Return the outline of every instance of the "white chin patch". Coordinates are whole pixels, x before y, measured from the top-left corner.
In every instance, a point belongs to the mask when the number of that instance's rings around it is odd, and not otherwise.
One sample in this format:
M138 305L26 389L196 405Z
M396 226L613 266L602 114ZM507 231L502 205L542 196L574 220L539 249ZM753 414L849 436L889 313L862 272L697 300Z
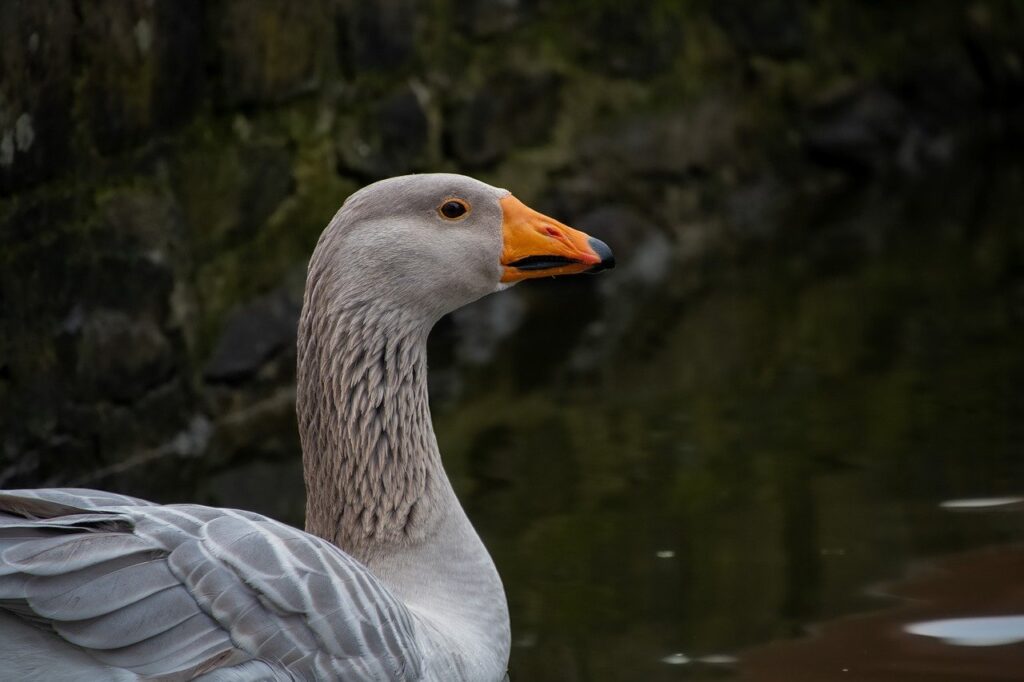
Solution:
M513 286L519 282L515 281L513 282L499 282L496 287L494 291L497 292L503 291Z

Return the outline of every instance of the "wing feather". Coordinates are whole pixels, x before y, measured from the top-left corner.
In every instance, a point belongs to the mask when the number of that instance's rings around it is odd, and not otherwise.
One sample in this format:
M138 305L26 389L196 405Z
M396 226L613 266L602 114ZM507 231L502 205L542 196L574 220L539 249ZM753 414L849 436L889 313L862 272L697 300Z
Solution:
M42 508L55 511L59 506L69 509L94 509L123 506L158 506L149 501L120 494L81 488L45 488L2 491L0 496L14 499L26 509L34 501L42 502ZM47 518L45 514L35 514L41 518ZM60 514L73 513L63 510Z
M151 559L137 563L130 563L123 567L110 570L79 571L74 573L46 579L45 588L36 585L30 604L39 615L54 620L85 619L98 617L119 610L164 590L180 584L168 568L164 559ZM109 569L109 563L99 565L100 569ZM136 555L129 555L133 560Z
M94 653L95 657L109 665L127 668L143 674L157 674L169 668L180 669L198 665L211 656L230 651L233 647L229 637L204 614L196 613L176 626L134 645L108 650L99 650Z
M116 558L134 554L150 553L157 549L149 542L136 536L122 533L112 534L79 533L71 535L63 535L18 543L4 550L0 557L0 573L21 572L33 575L57 575L78 570Z
M41 623L70 644L80 647L104 664L163 679L235 679L233 671L270 671L265 679L334 679L413 680L421 677L422 659L411 613L366 568L329 543L254 513L189 505L159 506L121 495L72 489L0 492L0 608Z
M177 586L162 590L146 598L135 601L113 612L82 620L54 622L55 629L67 640L84 648L93 649L114 649L137 643L161 633L185 621L197 612L194 601L184 588Z

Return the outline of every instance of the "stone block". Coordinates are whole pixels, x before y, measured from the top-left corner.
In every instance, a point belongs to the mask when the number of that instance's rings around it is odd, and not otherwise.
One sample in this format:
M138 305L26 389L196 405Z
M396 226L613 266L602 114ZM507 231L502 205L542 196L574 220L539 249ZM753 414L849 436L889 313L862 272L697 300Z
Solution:
M103 0L84 4L76 47L82 58L83 73L79 94L81 110L92 141L100 153L107 154L117 152L141 142L150 134L186 120L194 111L202 92L203 64L201 4L196 0L135 0L119 1Z
M235 383L252 378L267 361L277 353L286 349L293 353L297 330L300 308L300 302L282 290L237 308L229 314L213 352L203 371L204 378L211 383Z
M455 103L449 116L450 124L448 132L449 145L454 156L470 168L490 166L515 148L539 145L549 138L556 124L560 108L561 79L554 73L526 74L504 71L491 76L486 84L466 98Z
M406 174L419 169L423 166L428 148L429 124L427 114L416 93L410 87L404 87L379 100L371 109L342 128L338 141L338 152L343 168L361 177L374 180L396 175Z
M73 132L72 105L74 78L72 43L75 21L73 4L62 0L10 0L0 4L0 195L28 187L59 172L67 164Z
M361 0L343 0L340 7L338 22L340 32L339 49L339 59L347 72L354 75L369 71L381 71L401 68L414 58L419 18L419 0L381 0L377 2L365 2Z
M286 0L225 0L212 7L211 28L217 51L216 67L219 75L215 97L221 105L229 107L283 102L301 94L315 91L323 81L327 55L333 39L333 12L326 0L305 0L301 2Z

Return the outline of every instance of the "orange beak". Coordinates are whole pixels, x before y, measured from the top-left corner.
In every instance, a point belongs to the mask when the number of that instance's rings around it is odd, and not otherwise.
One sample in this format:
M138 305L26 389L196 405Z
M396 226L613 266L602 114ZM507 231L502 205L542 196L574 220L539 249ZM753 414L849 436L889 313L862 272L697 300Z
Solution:
M526 279L598 271L614 267L614 258L610 249L605 243L529 208L513 196L509 195L499 201L503 211L503 248L501 260L503 268L502 283L512 283Z

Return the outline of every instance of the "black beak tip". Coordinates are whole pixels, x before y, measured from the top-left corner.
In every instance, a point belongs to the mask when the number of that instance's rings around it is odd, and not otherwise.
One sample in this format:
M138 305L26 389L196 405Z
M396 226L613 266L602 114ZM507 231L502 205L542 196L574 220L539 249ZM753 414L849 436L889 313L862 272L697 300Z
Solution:
M601 259L600 263L594 265L586 272L594 273L613 268L615 267L615 258L609 246L604 242L593 237L588 237L588 244L597 256Z

